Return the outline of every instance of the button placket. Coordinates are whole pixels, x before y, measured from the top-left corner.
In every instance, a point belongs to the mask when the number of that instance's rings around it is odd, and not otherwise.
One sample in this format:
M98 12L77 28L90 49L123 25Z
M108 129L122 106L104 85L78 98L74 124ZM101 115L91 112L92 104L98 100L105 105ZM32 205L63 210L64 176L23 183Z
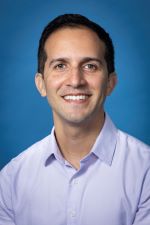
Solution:
M76 217L76 211L74 210L70 210L70 215L72 218Z
M72 177L72 179L70 181L69 190L68 201L67 208L68 206L67 213L68 211L67 219L68 217L67 222L67 224L72 225L76 224L76 222L78 215L77 211L79 198L78 196L79 192L77 184L78 184L78 179L76 179Z
M73 185L77 185L78 184L78 180L76 179L75 179L72 181Z

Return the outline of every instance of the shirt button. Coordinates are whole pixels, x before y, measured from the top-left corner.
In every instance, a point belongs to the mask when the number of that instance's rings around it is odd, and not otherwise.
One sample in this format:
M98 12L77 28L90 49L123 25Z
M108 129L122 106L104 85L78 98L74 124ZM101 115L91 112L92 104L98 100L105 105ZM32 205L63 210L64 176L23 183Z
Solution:
M76 214L75 210L71 210L70 212L70 216L73 217L77 216L76 215Z
M79 183L78 182L77 180L73 180L73 184L75 185Z

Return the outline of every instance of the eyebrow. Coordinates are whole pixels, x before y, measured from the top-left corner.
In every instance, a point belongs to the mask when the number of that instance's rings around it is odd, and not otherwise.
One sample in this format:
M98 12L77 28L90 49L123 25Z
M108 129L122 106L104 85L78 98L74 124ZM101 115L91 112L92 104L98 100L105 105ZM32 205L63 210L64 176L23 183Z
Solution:
M86 57L82 59L82 63L83 63L91 61L95 61L99 63L101 65L103 65L103 63L101 59L93 57Z
M91 61L95 61L99 63L101 65L103 65L104 64L101 59L93 57L86 57L82 58L80 63L85 63ZM57 58L53 59L49 62L49 66L50 66L54 63L59 62L67 62L71 59L67 58L63 57L65 58Z
M66 62L70 59L66 58L55 58L57 59L53 59L49 62L49 66L56 62Z

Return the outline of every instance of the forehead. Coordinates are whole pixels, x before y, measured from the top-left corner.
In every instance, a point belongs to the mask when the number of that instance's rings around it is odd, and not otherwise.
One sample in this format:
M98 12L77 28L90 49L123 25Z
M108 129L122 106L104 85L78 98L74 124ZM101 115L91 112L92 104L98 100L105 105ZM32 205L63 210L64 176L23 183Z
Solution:
M105 52L105 46L104 42L100 39L96 33L90 29L85 27L64 27L66 28L61 28L53 32L48 38L45 43L45 49L47 56L51 56L53 54L78 54L93 54L96 56L100 55L99 54L104 56Z

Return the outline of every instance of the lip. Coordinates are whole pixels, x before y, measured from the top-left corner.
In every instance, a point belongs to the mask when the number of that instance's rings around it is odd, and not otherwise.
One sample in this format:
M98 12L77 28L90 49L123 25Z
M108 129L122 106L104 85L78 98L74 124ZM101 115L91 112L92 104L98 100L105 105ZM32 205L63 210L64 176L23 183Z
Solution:
M83 93L77 93L79 94L75 93L77 94L70 93L72 94L67 94L61 97L63 98L65 102L72 103L76 103L74 104L79 103L77 104L81 103L79 104L83 103L87 102L87 101L91 96L91 95Z
M70 92L66 93L68 92L65 93L60 96L64 97L70 95L70 96L74 96L83 95L90 96L92 95L88 92L77 92L79 93L75 92L77 93Z

